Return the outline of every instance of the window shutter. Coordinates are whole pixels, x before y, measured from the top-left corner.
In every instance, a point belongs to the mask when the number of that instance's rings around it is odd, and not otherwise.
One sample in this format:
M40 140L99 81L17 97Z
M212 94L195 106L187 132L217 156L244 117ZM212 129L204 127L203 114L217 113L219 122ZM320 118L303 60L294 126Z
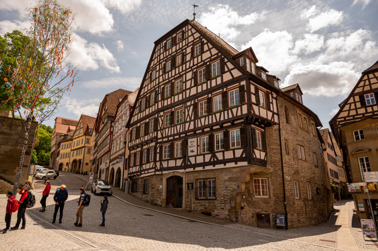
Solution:
M174 125L175 124L174 117L174 111L171 111L170 116L171 121L171 125Z
M183 52L181 55L182 60L182 64L186 63L185 62L185 54Z
M197 119L198 117L198 104L196 101L193 105L193 107L194 119Z
M257 147L256 132L256 131L253 127L252 130L252 136L253 144L253 148L256 148Z
M206 73L205 71L206 75L206 79L209 80L211 79L211 65L209 64L207 65L206 66Z
M165 41L164 45L164 49L167 50L167 43Z
M145 125L145 135L144 136L148 135L149 131L149 122L146 122Z
M143 161L143 147L140 152L140 159L139 164L142 165Z
M266 92L265 94L266 98L264 99L266 99L267 109L270 110L271 110L270 97L270 93Z
M174 159L174 144L172 141L170 144L170 159Z
M240 129L241 145L242 147L246 147L247 146L247 142L246 131L245 127L241 127Z
M166 63L164 63L163 66L163 74L167 73L166 72Z
M163 145L160 146L159 157L159 161L162 161L163 159Z
M255 88L255 92L256 104L259 105L260 104L259 91L259 90L256 86Z
M170 86L171 90L171 96L175 95L174 94L174 92L175 88L174 89L175 85L174 87L174 82L172 82Z
M148 148L147 151L147 159L146 163L150 162L150 148Z
M378 92L373 93L375 94L375 100L377 104L378 102Z
M171 60L171 69L175 68L176 66L176 56L173 56Z
M223 56L220 60L220 65L221 73L224 74L225 72L225 62Z
M245 87L246 86L243 85L239 86L239 95L240 103L243 104L245 103Z
M223 109L227 109L228 107L228 95L227 91L226 91L222 93L222 103Z
M164 100L165 98L165 86L162 87L161 99Z
M194 49L195 45L193 45L191 49L191 57L193 60L194 56Z
M173 46L176 45L176 41L177 39L175 35L172 39L172 44Z
M136 138L139 139L140 137L140 126L136 127Z
M158 96L159 98L158 94L158 91L155 91L155 105L158 101Z
M225 150L229 150L230 148L229 132L230 131L225 130L227 131L224 131L224 148Z
M194 84L197 85L198 83L198 77L197 79L198 72L196 71L193 72Z
M185 157L187 156L187 139L184 139L182 142L181 148L182 152L182 156Z
M154 118L154 131L156 132L158 129L158 118Z
M210 134L209 137L209 150L210 152L214 152L214 134Z
M211 114L212 112L213 103L212 105L212 99L213 98L209 97L207 99L207 114Z
M205 52L204 51L204 42L202 39L201 44L201 53Z
M261 138L262 142L262 148L265 152L267 150L266 143L266 134L264 130L262 133L261 131L261 136L262 140Z
M361 95L359 95L360 103L362 107L366 107L365 99L363 94Z

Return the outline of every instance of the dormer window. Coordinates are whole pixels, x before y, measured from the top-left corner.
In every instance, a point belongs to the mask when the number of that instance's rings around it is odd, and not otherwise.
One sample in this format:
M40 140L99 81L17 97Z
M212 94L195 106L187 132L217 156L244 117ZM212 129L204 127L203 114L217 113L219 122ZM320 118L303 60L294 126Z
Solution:
M240 66L244 66L244 58L242 56L240 59Z
M291 91L290 95L293 99L294 97L294 93L292 92Z
M247 57L246 61L247 71L250 72L251 72L251 63L249 59Z
M277 88L279 88L279 83L276 79L274 82L274 86Z
M262 71L261 73L261 77L265 80L267 80L265 72Z
M255 63L251 62L251 69L253 74L256 74L256 67Z
M170 39L167 41L166 48L167 49L168 49L172 48L173 42L172 44L172 39Z
M376 100L374 94L375 93L369 93L364 95L365 101L365 102L367 106L374 105L376 104Z

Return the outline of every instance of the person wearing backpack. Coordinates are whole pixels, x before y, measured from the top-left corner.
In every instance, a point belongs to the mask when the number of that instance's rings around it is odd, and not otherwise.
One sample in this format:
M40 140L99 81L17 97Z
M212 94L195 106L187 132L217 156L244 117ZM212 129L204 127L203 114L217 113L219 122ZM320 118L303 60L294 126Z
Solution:
M18 210L18 203L15 197L11 191L8 191L6 195L8 199L7 201L6 212L5 218L6 228L3 229L3 234L4 234L9 230L11 222L11 219L12 213Z
M60 210L60 214L59 223L62 223L63 212L65 201L67 200L68 196L68 190L67 192L66 187L63 183L63 185L61 185L60 189L57 190L54 196L55 206L55 207L52 224L53 223L54 224L55 223L58 210Z
M46 210L46 200L49 195L51 187L51 186L48 180L45 181L46 185L44 190L42 194L42 198L40 202L42 206L42 208L38 211L42 212L45 212Z
M15 226L10 229L13 230L17 230L19 227L22 219L22 225L21 229L25 229L26 221L25 216L26 210L29 200L28 201L29 193L29 185L25 184L19 192L19 193L21 196L20 200L18 201L19 207L17 217L17 221Z
M86 204L87 206L88 202L88 198L86 193L84 187L81 187L80 190L80 196L78 202L77 200L78 204L76 216L76 222L73 224L77 227L82 227L82 225L83 219L82 221L83 215L83 211Z

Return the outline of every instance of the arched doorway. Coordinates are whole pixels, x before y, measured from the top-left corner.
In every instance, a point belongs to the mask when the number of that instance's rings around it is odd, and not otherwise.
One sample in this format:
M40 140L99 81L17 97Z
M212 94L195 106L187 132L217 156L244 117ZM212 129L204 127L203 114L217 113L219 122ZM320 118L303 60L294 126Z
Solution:
M114 179L114 169L112 168L110 172L109 179L110 180L108 180L111 185L113 185Z
M183 178L178 176L172 176L167 179L167 188L166 201L166 205L169 207L178 208L182 208L183 192Z
M76 172L77 166L78 164L76 158L74 161L73 159L71 166L71 170L70 171L74 173Z
M118 168L116 174L115 183L115 187L120 187L121 179L121 170L122 169Z
M62 171L63 167L63 163L60 163L59 166L58 170L61 171Z

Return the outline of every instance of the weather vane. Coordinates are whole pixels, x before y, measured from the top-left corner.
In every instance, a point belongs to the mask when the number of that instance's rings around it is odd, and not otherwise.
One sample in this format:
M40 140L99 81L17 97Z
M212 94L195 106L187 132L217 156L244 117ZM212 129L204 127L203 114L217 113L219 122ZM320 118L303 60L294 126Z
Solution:
M195 8L199 6L195 4L191 4L193 5L194 12L193 10L193 20L195 20L196 13L195 12Z

